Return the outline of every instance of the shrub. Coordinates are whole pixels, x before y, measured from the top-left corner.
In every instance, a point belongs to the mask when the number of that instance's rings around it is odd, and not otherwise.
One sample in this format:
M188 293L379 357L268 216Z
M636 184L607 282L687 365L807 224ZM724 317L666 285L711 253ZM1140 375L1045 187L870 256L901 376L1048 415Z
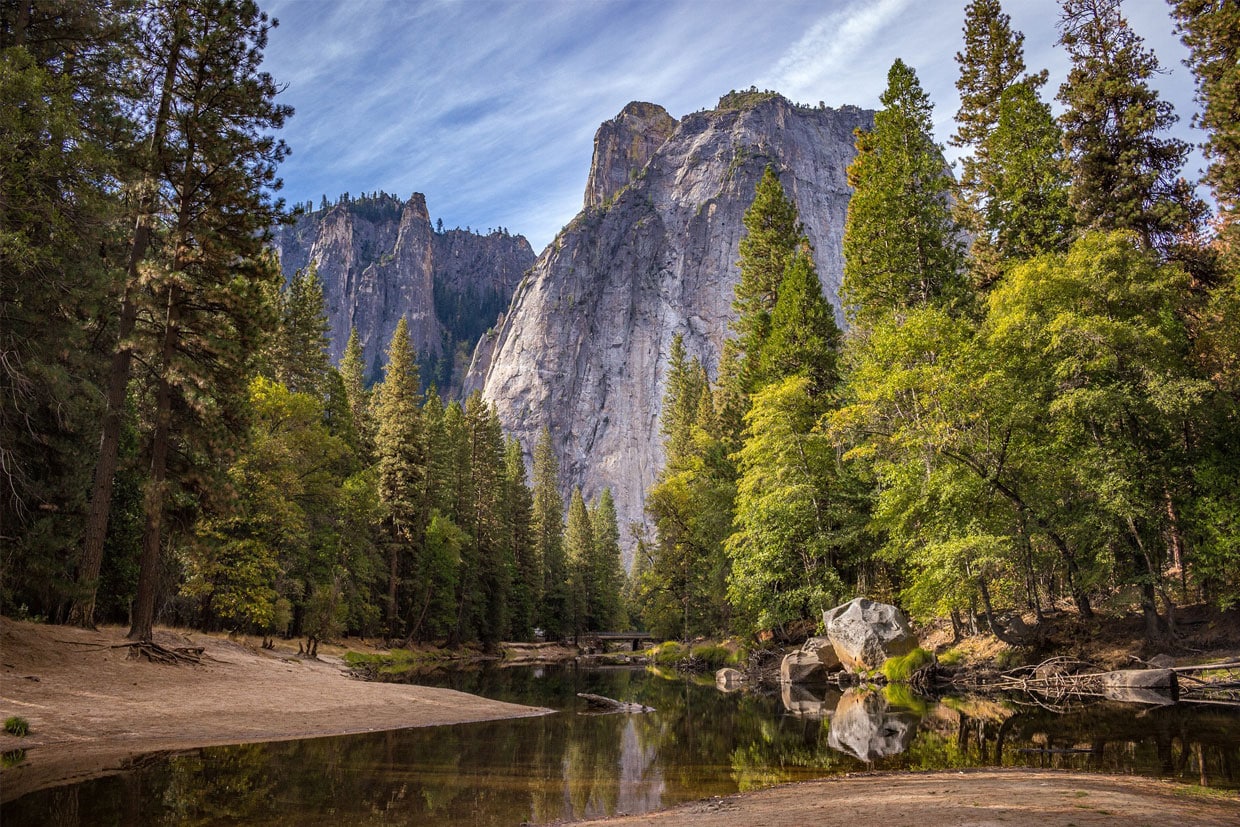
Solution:
M964 660L964 653L958 649L949 649L937 658L941 666L953 667L961 664Z
M29 732L29 724L27 720L21 717L15 716L6 719L4 725L4 730L10 734L19 737L25 737Z
M667 666L674 665L687 656L688 652L686 647L675 641L666 641L647 650L646 654L652 663Z
M905 655L889 658L882 664L881 671L890 683L906 683L915 672L935 661L935 657L931 652L919 647Z

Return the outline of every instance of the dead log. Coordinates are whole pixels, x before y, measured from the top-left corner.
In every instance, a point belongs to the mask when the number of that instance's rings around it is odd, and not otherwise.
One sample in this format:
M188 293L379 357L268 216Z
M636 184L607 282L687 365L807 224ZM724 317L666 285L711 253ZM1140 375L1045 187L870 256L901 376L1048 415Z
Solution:
M656 711L652 708L635 703L622 702L602 696L586 693L577 693L577 697L584 699L590 707L603 711L621 713L644 713Z

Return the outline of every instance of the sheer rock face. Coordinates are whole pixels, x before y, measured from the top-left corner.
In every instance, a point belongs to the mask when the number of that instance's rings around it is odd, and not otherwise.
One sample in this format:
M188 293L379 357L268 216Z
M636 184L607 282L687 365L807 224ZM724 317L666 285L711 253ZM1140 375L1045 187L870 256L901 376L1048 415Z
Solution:
M593 159L585 194L585 209L598 208L608 203L620 190L629 185L653 155L674 131L677 123L662 106L640 102L633 102L624 107L617 117L604 123L598 130L595 137Z
M474 310L495 308L486 325L493 324L498 313L506 306L518 281L535 259L527 239L497 230L485 236L459 229L436 233L431 224L424 196L416 192L406 203L387 195L353 200L300 217L293 225L276 228L273 242L286 278L314 261L322 282L329 319L332 360L339 362L352 327L357 327L368 378L380 379L388 344L401 316L407 317L414 346L421 357L451 357L459 319L441 317L440 311L459 306ZM471 348L477 332L469 336Z
M799 107L776 95L683 118L627 186L599 202L606 186L587 194L587 207L551 243L518 288L503 323L493 338L480 344L467 380L497 406L502 422L530 451L543 427L549 427L559 454L564 490L579 484L588 499L611 487L630 557L632 540L626 526L644 521L643 499L663 463L659 421L672 336L682 333L687 355L699 357L713 378L730 320L744 216L767 164L774 166L787 193L794 199L813 247L825 293L838 312L844 218L850 194L844 171L855 155L853 130L872 127L873 113L852 107L833 109ZM611 153L596 150L590 181L615 180ZM606 145L618 128L614 120L603 126L595 146Z

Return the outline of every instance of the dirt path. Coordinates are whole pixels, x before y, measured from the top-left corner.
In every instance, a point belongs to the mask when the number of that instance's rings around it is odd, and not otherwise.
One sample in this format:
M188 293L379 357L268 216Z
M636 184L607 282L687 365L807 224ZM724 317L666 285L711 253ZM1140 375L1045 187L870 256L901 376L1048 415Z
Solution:
M619 817L581 824L611 827L670 827L677 824L692 827L822 827L866 825L952 827L959 825L1036 825L1040 827L1089 827L1093 825L1231 827L1240 823L1240 799L1168 782L1140 778L1022 770L983 771L912 774L865 774L794 784L704 801L641 816Z
M539 715L547 710L489 700L451 690L359 681L346 676L337 657L312 661L267 652L206 635L157 632L156 641L170 646L204 646L203 665L168 666L127 658L127 650L106 648L124 641L124 629L109 628L94 632L68 627L31 624L0 618L0 717L21 716L30 723L30 735L21 739L0 732L0 753L25 748L25 759L2 772L0 799L8 801L40 788L110 773L135 754L225 744L279 740Z

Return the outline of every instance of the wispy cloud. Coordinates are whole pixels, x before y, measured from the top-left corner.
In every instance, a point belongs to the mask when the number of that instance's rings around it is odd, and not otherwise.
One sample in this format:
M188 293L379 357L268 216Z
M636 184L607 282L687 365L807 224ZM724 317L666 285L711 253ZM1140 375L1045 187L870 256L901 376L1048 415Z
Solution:
M872 50L874 43L911 4L911 0L881 0L874 2L860 0L828 14L816 22L780 59L774 68L770 82L773 87L794 95L822 88L840 76L856 74L857 57Z
M287 89L282 98L298 110L283 134L294 153L281 169L290 201L382 189L403 196L424 191L431 213L450 226L499 227L525 233L539 249L580 209L596 127L633 99L661 103L675 116L710 106L726 91L752 85L775 89L800 102L876 107L891 61L898 55L915 68L936 105L936 128L944 141L957 104L954 86L964 0L923 3L900 0L590 0L265 0L264 8L282 21L270 40L266 67ZM1046 13L1051 0L1005 0L1016 27L1025 29L1030 67L1061 72L1065 63L1053 47L1055 15ZM1171 96L1187 119L1191 89L1178 62L1165 9L1149 10L1145 0L1128 11L1133 22L1158 50L1180 90Z

